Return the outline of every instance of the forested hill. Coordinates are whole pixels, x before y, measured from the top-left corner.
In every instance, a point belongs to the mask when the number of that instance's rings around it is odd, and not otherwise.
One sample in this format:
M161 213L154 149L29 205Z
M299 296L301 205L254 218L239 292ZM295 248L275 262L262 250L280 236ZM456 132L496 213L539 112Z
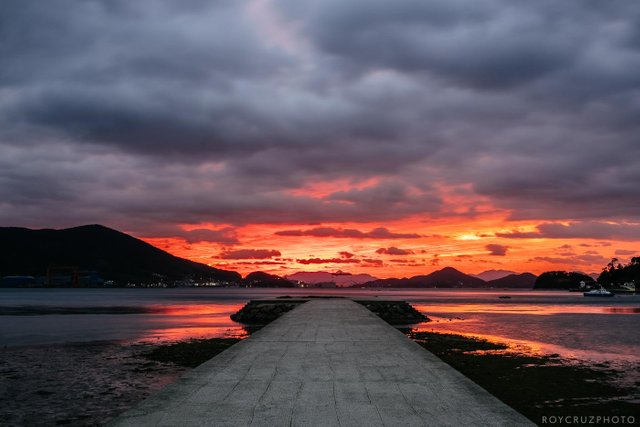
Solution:
M40 276L45 275L50 265L71 266L79 269L96 271L106 279L125 281L151 281L163 277L174 280L188 277L226 281L238 281L242 278L238 273L219 269L174 256L139 239L121 232L99 225L88 225L58 230L50 229L35 230L24 228L0 227L0 275L29 275Z

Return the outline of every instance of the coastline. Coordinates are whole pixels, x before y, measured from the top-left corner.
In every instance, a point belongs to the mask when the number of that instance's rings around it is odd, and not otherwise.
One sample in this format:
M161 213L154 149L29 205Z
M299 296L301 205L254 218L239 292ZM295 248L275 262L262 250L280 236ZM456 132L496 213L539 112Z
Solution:
M102 341L10 347L0 348L0 375L3 379L0 389L0 426L49 426L54 425L75 426L102 425L171 383L193 367L214 356L240 339L214 338L205 340L184 340L174 343L126 343L115 341Z
M612 423L598 422L606 417L618 417L615 424L636 425L640 422L640 362L629 368L635 372L626 372L606 364L587 364L565 359L556 354L543 355L526 353L510 348L508 344L456 334L418 331L404 328L403 333L427 350L431 352L498 398L540 426L550 421L577 417L591 425L608 425ZM588 421L592 416L594 422Z
M187 339L176 342L158 344L146 343L92 342L5 348L0 351L0 371L6 380L0 392L0 424L5 425L65 425L69 426L102 425L166 386L186 372L231 346L241 339L214 338L210 339ZM461 335L414 331L405 328L402 332L501 400L539 425L543 424L543 417L590 416L610 416L629 417L640 412L639 376L640 366L636 366L636 380L624 383L625 373L610 367L573 364L555 355L529 355L510 350L508 345Z
M174 324L185 328L171 341L161 338L169 334L152 333L153 339L133 344L129 341L97 341L80 343L28 345L0 348L0 373L5 380L0 388L0 425L100 425L128 409L188 371L184 366L195 366L197 361L185 359L185 346L207 347L216 341L191 339L203 336L201 325L211 325L220 318L228 319L229 307L241 305L227 303L220 312L205 293L195 293L200 301ZM516 357L512 348L477 348L478 342L467 337L471 334L451 332L455 339L441 342L439 348L421 344L506 403L540 424L540 416L577 415L583 413L598 415L640 413L638 396L630 400L629 388L640 388L640 361L634 360L635 367L625 371L617 364L601 365L579 360L572 362L538 352L522 353ZM476 323L466 309L445 314L452 317L445 318L433 308L443 309L444 304L466 307L467 301L448 300L443 304L437 297L444 292L430 292L420 296L389 293L394 299L413 297L418 301L412 303L426 313L437 312L433 326L467 324L496 333L496 339L490 338L492 347L500 339L499 330L488 328L491 324ZM78 306L69 312L70 316L60 316L57 304L54 316L41 316L48 322L72 320L86 331L94 331L94 325L108 324L113 328L136 317L107 315L99 318L100 323L77 322ZM526 300L517 293L512 300L493 302L498 296L492 291L483 302L497 308L523 307L538 310L542 307L537 300ZM559 396L523 397L521 403L509 401L510 395L519 396L524 389L556 390L554 383L560 380L568 385ZM145 306L164 307L159 313L173 315L189 306L184 304L190 299L182 298L176 306L158 305L162 300L153 299ZM634 325L635 315L601 314L595 320L605 320L616 316L616 325ZM150 361L144 354L176 345L167 358ZM570 366L559 375L518 377L521 372L555 372L562 363ZM556 311L563 314L563 324L577 317L564 304ZM549 325L554 316L536 316L532 318L541 325ZM25 322L38 317L21 314L5 318ZM582 384L594 393L590 396L571 395L574 391L583 389ZM637 307L633 301L614 308L628 314L628 308ZM120 311L116 297L103 310ZM516 382L518 387L500 389L501 382ZM529 415L526 405L537 406L538 412ZM612 387L600 387L599 383L616 381ZM220 322L216 330L228 330L228 325ZM591 304L579 308L588 310L590 317L593 310ZM248 334L253 329L243 325L242 330ZM413 335L416 340L424 340L429 337ZM150 318L165 319L155 314L148 314ZM382 294L371 293L370 298L379 298ZM205 361L216 354L203 355ZM274 299L275 292L264 294ZM218 342L224 350L224 338ZM599 308L598 313L610 313ZM620 381L623 374L627 381Z

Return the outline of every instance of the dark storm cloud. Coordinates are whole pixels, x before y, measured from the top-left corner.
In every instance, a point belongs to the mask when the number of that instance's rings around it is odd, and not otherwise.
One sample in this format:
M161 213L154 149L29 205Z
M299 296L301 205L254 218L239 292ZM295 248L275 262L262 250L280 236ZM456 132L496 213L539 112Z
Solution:
M556 19L541 7L529 7L525 2L517 2L518 8L511 2L489 1L453 1L441 0L425 2L418 0L398 2L359 0L347 3L334 0L325 2L303 1L293 10L293 16L301 18L304 29L323 51L347 60L352 69L359 70L390 68L416 73L430 72L456 83L486 89L509 87L529 82L553 72L572 63L580 52L576 50L576 39L579 35L566 20ZM285 9L293 3L287 0Z
M30 2L6 0L0 6L0 222L13 225L62 226L101 222L139 233L160 236L163 228L188 240L236 244L233 232L205 235L175 228L175 224L322 223L385 221L423 213L427 219L448 214L439 188L467 185L468 197L483 196L516 219L565 220L594 225L594 233L580 231L579 235L628 236L622 232L600 232L603 219L640 221L640 174L635 160L640 156L640 72L640 6L636 1L468 0L400 1L366 0L181 1L86 1ZM312 196L298 190L323 179L348 183L325 196Z
M281 137L274 123L260 123L263 118L240 92L250 88L230 88L230 75L240 80L272 73L288 63L284 55L262 44L253 24L237 3L225 1L212 2L208 6L201 2L186 2L184 6L176 6L167 1L155 2L143 1L115 8L109 2L64 0L53 7L45 2L32 3L27 7L21 2L10 1L3 4L3 38L0 52L11 58L2 69L0 84L19 88L23 92L13 107L9 118L21 119L62 132L79 142L114 145L128 151L150 154L176 154L208 151L219 152L245 152L270 143L257 141L257 135L244 125L250 122L258 126L272 127L270 134Z

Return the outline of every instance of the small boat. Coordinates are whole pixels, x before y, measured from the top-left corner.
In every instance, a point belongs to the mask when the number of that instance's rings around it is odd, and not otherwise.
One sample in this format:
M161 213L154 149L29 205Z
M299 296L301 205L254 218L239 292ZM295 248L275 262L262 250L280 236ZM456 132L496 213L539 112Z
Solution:
M611 292L600 286L600 288L591 290L587 292L584 292L583 295L587 297L613 297L614 293Z

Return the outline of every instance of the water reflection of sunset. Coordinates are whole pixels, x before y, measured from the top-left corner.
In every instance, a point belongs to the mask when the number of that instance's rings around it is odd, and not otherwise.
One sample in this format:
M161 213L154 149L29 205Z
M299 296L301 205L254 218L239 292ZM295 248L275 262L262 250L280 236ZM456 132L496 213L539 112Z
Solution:
M637 362L637 337L636 329L638 309L635 299L619 299L615 301L599 302L574 300L560 294L546 294L537 301L531 296L526 297L529 301L506 300L477 302L466 300L461 303L449 300L442 300L427 304L423 301L412 303L416 308L431 318L431 322L419 325L413 331L422 332L448 333L484 339L509 345L509 350L529 354L558 354L563 358L622 365L629 362ZM549 296L569 302L562 304L546 303ZM619 331L625 331L623 339Z
M198 338L231 337L244 338L249 334L243 326L231 320L229 316L241 308L243 304L187 304L179 305L154 306L159 316L154 319L159 327L147 331L140 341L156 340L165 341L178 341L186 339Z
M485 313L518 314L540 315L575 314L636 314L640 313L640 308L632 307L616 307L593 305L534 305L528 304L524 305L512 304L483 304L459 304L455 305L447 304L433 304L435 305L413 304L420 311L427 314L432 313Z
M137 341L151 341L155 340L162 341L179 341L191 339L216 338L231 338L245 338L250 334L245 328L238 324L230 326L226 325L222 326L189 326L157 329L149 331Z
M571 348L561 345L539 341L522 339L520 338L516 339L504 336L473 332L464 332L455 327L450 327L450 324L436 324L426 323L413 328L411 332L426 332L451 333L471 338L478 338L494 343L504 344L508 346L507 351L539 356L550 355L558 355L565 359L575 359L596 362L614 363L637 362L637 357L634 355L628 355L617 353L612 353Z
M239 310L242 306L242 304L225 305L219 304L194 304L178 305L173 304L169 305L157 305L152 308L160 313L170 316L195 316L199 315L218 316L227 316Z
M476 338L486 340L493 343L508 345L510 351L518 351L537 355L558 353L557 349L561 348L560 346L552 345L530 340L517 339L513 339L502 336L478 333L460 332L455 332L455 334L471 338ZM423 324L411 329L414 332L427 332L452 333L452 331L448 330L441 330L448 328L430 324Z

